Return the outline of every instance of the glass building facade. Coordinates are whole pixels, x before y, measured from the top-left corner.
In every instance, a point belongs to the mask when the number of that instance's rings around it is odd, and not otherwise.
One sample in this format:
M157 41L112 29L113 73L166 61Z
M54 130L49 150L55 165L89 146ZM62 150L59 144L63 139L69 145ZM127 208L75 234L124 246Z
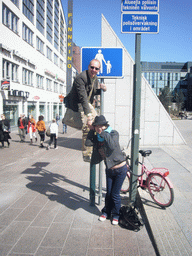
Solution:
M176 92L182 91L184 95L185 99L185 107L189 106L189 95L190 81L189 79L190 69L192 66L192 62L181 63L173 62L141 62L142 72L144 76L148 81L156 95L160 95L162 89L166 87L168 87L173 94Z

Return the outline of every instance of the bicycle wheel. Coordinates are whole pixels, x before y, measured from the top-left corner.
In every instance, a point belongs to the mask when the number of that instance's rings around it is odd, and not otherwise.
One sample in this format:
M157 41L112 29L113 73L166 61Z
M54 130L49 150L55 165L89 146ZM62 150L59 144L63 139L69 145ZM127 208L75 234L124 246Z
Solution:
M130 182L130 178L128 174L128 172L123 183L122 187L121 188L121 192L123 193L127 193L129 190Z
M149 175L147 184L150 195L152 198L159 206L164 207L168 207L172 204L174 199L174 195L173 188L171 188L168 182L162 175L155 173Z

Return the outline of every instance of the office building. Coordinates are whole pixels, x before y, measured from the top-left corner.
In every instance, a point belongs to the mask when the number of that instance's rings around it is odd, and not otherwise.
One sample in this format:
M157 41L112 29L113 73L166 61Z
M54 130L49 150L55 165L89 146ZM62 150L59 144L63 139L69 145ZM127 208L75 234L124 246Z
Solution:
M66 65L67 31L66 21L60 0L3 0L0 4L0 25L1 29L0 40L0 75L1 83L0 106L0 112L5 114L7 118L11 120L11 126L17 126L17 119L22 112L27 116L31 114L37 120L39 115L44 115L46 123L50 121L55 117L57 113L62 117L65 110L62 101L66 91Z
M192 102L190 98L191 93L190 92L192 87L191 78L190 80L191 72L192 62L181 63L173 62L141 62L142 70L142 72L145 77L148 81L156 95L160 95L162 89L166 87L169 87L171 92L176 93L174 92L179 92L180 89L183 93L185 98L185 102L184 107L188 110L192 110Z

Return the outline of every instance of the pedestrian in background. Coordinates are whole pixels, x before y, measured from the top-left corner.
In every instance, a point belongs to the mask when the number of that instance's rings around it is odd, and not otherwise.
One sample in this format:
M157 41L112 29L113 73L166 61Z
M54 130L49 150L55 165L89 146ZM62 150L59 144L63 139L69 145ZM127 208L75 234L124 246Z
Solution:
M67 133L67 126L64 122L64 118L62 119L63 129L63 134L66 133Z
M59 122L60 118L59 114L56 114L56 122L59 127Z
M25 119L26 126L25 129L25 133L27 136L28 132L28 127L29 117L25 116L25 114L23 114L23 118Z
M4 148L4 141L3 128L3 124L1 119L0 122L0 141L2 145L2 148Z
M88 69L79 74L75 79L71 90L69 94L68 94L66 106L74 111L78 112L79 111L83 113L87 116L87 123L84 124L82 130L83 133L82 138L82 146L83 160L87 162L89 162L91 158L92 151L92 147L86 147L85 145L85 141L87 137L87 135L94 119L97 114L97 113L94 108L94 107L91 106L93 103L95 95L100 95L101 93L101 89L105 90L106 92L106 88L105 84L99 84L97 76L98 72L99 74L100 67L101 65L99 61L95 59L92 59L89 64ZM91 105L88 104L90 103Z
M7 142L8 148L10 145L9 139L11 139L10 134L10 123L8 119L7 120L4 114L2 114L1 117L1 124L3 135L3 140L1 141L2 145L2 148L4 148L4 142Z
M28 127L28 132L30 136L30 144L34 143L33 142L33 137L35 138L35 142L37 142L36 131L36 124L35 120L32 115L29 116Z
M47 147L47 150L49 150L52 143L54 140L54 149L58 149L57 145L58 131L58 126L56 122L56 119L53 119L51 124L50 127L50 133L51 133L50 137L50 141Z
M18 127L20 139L20 142L24 142L25 140L26 130L27 124L26 119L24 114L20 114L20 117L18 119Z
M103 115L99 116L96 116L94 121L92 125L94 129L90 130L87 137L86 142L85 141L86 146L93 146L93 151L91 161L92 164L97 164L103 160L104 160L106 168L106 179L107 191L105 199L105 205L102 210L102 214L99 218L100 221L104 221L108 218L112 218L112 224L117 226L119 219L119 214L121 206L121 202L120 191L128 170L127 167L124 154L123 154L119 144L119 135L117 131L111 128Z
M43 122L44 118L41 114L41 116L39 116L39 120L36 125L36 127L38 131L40 138L40 147L42 148L45 146L43 145L45 138L45 133L46 129L45 124L44 120Z

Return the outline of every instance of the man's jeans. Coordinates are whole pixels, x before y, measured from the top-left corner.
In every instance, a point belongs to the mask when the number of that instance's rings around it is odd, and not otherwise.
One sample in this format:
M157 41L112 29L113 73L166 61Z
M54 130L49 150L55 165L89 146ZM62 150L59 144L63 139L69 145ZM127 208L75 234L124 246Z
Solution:
M18 128L19 132L20 139L21 141L25 141L25 135L26 131L27 130L23 129Z
M116 169L111 170L113 169L106 170L106 177L107 187L107 191L105 199L105 206L102 210L102 212L107 214L108 217L113 216L113 218L115 218L119 219L119 213L121 206L121 202L120 191L124 180L126 176L127 171L127 167L125 164L123 167Z
M63 133L67 133L67 125L65 124L63 124Z

